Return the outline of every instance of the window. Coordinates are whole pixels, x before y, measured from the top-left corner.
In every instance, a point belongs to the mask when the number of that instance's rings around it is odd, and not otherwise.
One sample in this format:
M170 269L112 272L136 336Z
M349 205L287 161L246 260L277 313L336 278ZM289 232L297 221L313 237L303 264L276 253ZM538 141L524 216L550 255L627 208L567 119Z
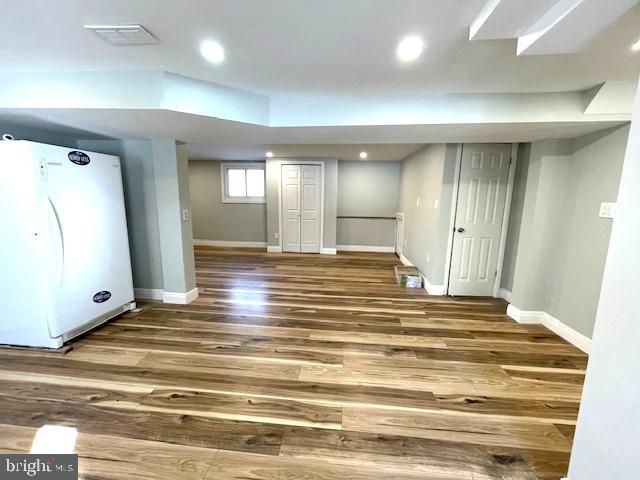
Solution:
M221 165L222 183L222 201L225 203L265 203L265 166L261 163L225 163Z

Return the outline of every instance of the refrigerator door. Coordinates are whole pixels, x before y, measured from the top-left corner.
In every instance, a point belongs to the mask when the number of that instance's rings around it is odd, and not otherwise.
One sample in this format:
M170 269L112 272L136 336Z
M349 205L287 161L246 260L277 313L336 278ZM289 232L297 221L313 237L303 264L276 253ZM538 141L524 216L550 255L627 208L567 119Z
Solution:
M133 289L120 162L118 157L47 145L31 144L32 154L39 170L41 216L43 220L48 263L48 322L50 337L58 337L112 311L133 300Z

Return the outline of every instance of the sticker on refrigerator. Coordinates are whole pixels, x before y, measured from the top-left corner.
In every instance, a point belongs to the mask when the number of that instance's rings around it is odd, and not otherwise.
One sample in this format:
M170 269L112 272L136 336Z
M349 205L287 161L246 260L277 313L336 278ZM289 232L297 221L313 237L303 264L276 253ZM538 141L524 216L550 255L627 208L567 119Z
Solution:
M96 303L103 303L110 299L112 294L108 291L100 291L93 296L93 301Z
M68 156L69 160L74 164L83 166L89 164L90 162L90 157L86 154L80 151L73 151L68 154Z

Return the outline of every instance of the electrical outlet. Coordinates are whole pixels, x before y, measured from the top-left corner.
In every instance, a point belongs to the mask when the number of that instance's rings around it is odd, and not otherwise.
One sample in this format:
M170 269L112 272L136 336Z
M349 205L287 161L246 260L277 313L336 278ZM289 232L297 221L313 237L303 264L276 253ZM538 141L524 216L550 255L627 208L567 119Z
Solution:
M190 218L190 214L189 209L183 209L182 214L182 218L183 222L188 222Z
M427 253L426 258L426 262L429 263L430 263L430 255L431 254Z
M279 233L277 232L274 233L274 238L277 239L279 239Z
M416 207L419 207L420 205L420 197L418 196L416 200Z
M439 207L439 201L437 198L434 202L434 209L438 209Z

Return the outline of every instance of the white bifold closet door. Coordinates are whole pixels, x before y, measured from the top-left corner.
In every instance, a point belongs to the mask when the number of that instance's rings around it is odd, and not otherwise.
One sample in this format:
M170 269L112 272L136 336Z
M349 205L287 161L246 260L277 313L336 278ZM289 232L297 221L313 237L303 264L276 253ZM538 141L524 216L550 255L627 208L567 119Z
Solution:
M282 238L283 251L288 252L320 253L321 191L321 167L317 165L282 165L282 172Z

